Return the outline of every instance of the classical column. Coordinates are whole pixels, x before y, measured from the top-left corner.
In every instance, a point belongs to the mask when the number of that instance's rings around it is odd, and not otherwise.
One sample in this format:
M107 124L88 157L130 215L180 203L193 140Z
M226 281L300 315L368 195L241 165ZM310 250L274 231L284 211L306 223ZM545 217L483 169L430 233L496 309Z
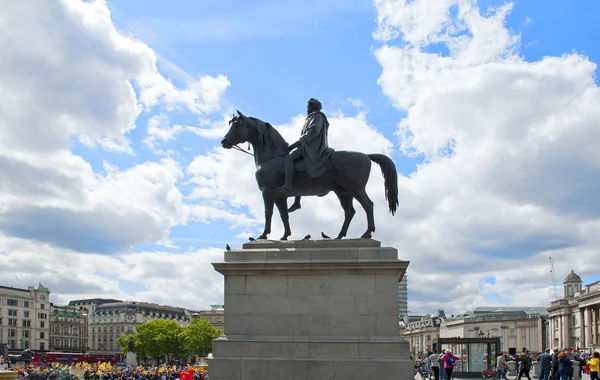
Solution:
M584 320L585 322L584 313L584 308L580 306L579 311L579 337L578 346L583 347L584 347L585 343L585 327Z
M563 339L562 346L563 348L570 347L570 341L569 337L570 333L569 318L568 314L564 314L562 315L563 333Z
M591 311L590 307L586 307L584 310L584 317L585 335L585 339L584 343L585 347L590 347L592 344L592 326Z
M518 323L515 324L516 336L516 346L517 354L521 353L522 351L523 346L522 343L522 334L521 325L520 327Z
M596 307L591 308L591 314L592 334L591 344L596 345L597 343L597 332L598 334L597 327L597 321L598 313Z

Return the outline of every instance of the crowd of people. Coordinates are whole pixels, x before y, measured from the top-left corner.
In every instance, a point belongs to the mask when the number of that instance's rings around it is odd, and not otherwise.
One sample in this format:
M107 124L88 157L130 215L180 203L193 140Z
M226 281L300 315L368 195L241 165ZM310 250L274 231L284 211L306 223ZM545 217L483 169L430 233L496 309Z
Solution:
M578 352L570 348L561 350L556 347L552 350L548 349L540 355L535 355L525 352L515 355L511 355L499 352L497 357L491 362L498 379L506 380L510 368L517 374L517 379L526 378L530 380L536 366L539 371L537 377L541 380L572 380L575 374L575 368L578 367L578 377L582 378L583 373L589 373L591 380L600 380L599 374L600 366L600 353L596 352L589 354ZM449 350L444 350L440 353L429 351L424 357L411 358L415 363L415 371L420 371L436 380L452 380L452 374L457 363L461 358L455 355ZM532 365L535 361L537 366Z
M12 366L9 368L5 363L3 368L16 371L19 380L209 380L208 371L206 367L169 366L165 365L159 366L146 365L148 366L124 367L117 366L110 363L84 363L69 364L51 363L39 365Z

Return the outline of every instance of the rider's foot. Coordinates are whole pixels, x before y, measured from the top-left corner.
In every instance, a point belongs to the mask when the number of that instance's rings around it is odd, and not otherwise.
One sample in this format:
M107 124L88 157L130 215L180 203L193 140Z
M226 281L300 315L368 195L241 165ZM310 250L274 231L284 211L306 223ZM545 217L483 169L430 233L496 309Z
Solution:
M284 185L274 190L276 192L283 192L292 190L292 186L288 184L284 184Z
M288 209L288 213L291 213L299 209L301 209L301 204L298 202L294 202L291 207Z

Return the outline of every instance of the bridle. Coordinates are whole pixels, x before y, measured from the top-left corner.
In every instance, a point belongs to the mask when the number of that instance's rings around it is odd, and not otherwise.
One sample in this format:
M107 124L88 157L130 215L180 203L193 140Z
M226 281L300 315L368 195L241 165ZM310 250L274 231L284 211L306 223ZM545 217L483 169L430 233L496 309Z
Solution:
M232 145L232 149L234 149L246 154L250 155L254 157L254 154L249 152L250 148L250 143L248 143L248 151L247 151L240 147L236 144Z

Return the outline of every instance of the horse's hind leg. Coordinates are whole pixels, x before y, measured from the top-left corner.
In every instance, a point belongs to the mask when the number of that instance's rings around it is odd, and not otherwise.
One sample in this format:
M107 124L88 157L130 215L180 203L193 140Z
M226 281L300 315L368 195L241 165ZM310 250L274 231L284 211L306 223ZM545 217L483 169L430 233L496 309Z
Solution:
M346 236L349 226L356 212L353 206L353 196L346 192L341 190L337 190L339 191L335 191L336 194L344 211L344 221L341 229L336 239L341 239Z
M274 203L274 197L273 192L269 189L263 187L262 193L264 205L265 219L265 225L263 233L256 239L267 239L267 238L271 231L271 225Z
M284 198L278 198L275 200L275 204L278 209L280 216L284 226L284 235L279 240L286 240L291 235L291 231L289 221L289 216L287 206L287 198L283 197Z
M357 191L354 195L365 211L367 218L367 229L365 233L360 238L371 238L374 231L375 233L374 212L373 203L368 196L365 190L362 189Z

